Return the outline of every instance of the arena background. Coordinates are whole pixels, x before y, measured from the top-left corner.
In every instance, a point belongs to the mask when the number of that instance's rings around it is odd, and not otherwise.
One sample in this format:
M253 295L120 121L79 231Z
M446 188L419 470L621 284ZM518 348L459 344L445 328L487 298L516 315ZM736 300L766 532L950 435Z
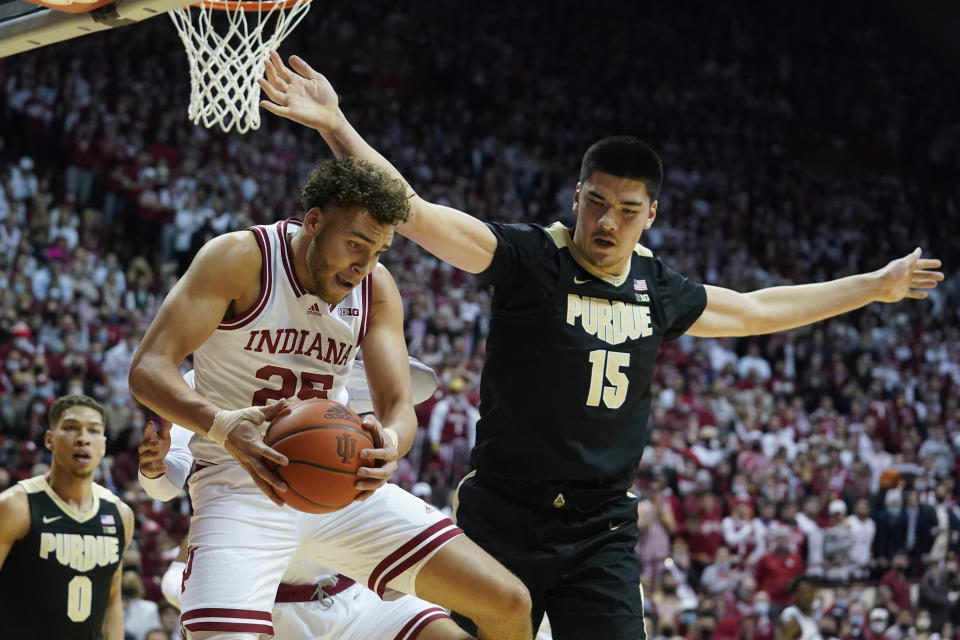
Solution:
M509 2L321 1L280 50L299 54L330 77L353 124L406 175L423 196L495 221L568 222L580 156L591 140L625 132L645 139L661 153L667 172L657 220L643 242L690 278L741 290L833 278L879 267L918 246L943 260L948 279L928 300L870 307L806 329L743 341L681 339L664 347L656 376L651 444L640 466L641 545L651 637L771 639L787 576L766 570L778 520L789 534L789 550L821 586L816 608L823 637L956 640L960 538L957 477L960 472L960 272L960 90L960 7L953 3L861 2ZM188 526L186 500L165 505L148 501L136 481L138 439L148 417L129 396L126 379L133 349L160 302L201 244L218 233L301 214L298 189L310 168L329 155L318 135L264 113L262 129L243 136L194 127L185 117L189 88L185 53L169 19L159 18L0 59L0 488L45 470L45 411L54 396L83 391L108 405L110 441L100 480L135 507L138 531L125 563L140 577L125 592L136 640L157 619L158 579ZM418 410L422 434L395 481L447 509L450 490L464 470L471 421L489 313L489 291L478 279L447 268L398 236L386 259L404 295L409 352L438 370L442 389ZM161 603L164 624L174 630L176 614ZM906 572L892 571L897 552L905 552Z

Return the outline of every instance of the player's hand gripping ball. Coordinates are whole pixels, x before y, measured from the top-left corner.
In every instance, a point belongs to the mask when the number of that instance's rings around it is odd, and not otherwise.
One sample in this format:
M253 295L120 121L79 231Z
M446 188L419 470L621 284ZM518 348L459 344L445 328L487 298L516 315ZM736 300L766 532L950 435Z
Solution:
M326 513L338 510L350 504L360 492L353 486L358 478L356 471L361 467L375 467L375 460L360 457L359 452L364 449L377 447L370 435L362 426L360 416L344 405L328 399L311 399L286 407L271 421L264 438L266 444L289 458L288 466L275 466L274 470L288 486L288 491L282 494L285 502L295 509L310 513Z

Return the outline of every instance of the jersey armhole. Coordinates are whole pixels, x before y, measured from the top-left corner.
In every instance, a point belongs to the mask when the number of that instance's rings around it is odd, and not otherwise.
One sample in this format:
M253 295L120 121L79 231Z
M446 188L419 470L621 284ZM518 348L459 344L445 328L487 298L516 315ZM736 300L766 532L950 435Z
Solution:
M250 307L237 317L219 324L218 330L234 330L239 329L251 323L264 309L269 299L273 281L273 271L272 249L265 229L259 225L248 229L253 233L261 253L261 283L259 296Z

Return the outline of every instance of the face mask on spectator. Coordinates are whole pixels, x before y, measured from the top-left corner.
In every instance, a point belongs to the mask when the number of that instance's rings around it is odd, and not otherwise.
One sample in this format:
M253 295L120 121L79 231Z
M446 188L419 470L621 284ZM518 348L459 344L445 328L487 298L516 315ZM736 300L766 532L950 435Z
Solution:
M21 367L19 362L15 360L9 360L6 364L6 368L8 372L14 373L19 372Z
M865 620L862 615L855 615L850 617L850 621L854 628L859 629L863 624Z
M25 291L25 287L22 283L16 282L18 283L14 283L13 288L14 293L19 294L17 295L24 293Z
M917 630L921 632L925 632L929 630L931 622L931 619L928 617L919 617L916 621Z
M886 629L886 623L882 621L875 621L870 623L870 630L877 634L882 634Z
M754 609L756 613L762 616L768 616L770 609L770 604L764 601L754 602Z

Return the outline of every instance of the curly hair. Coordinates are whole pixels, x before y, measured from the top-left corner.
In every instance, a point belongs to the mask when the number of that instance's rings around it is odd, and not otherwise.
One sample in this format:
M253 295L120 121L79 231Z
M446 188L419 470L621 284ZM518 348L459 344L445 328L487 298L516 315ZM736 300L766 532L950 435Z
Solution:
M315 207L322 208L331 203L343 208L360 207L368 212L373 219L382 224L394 225L406 221L410 214L410 206L405 184L371 162L356 158L346 157L325 161L312 170L301 195L301 200L306 212Z
M76 406L82 406L94 409L101 414L101 420L105 420L105 411L102 405L94 399L85 395L76 394L64 396L57 398L50 407L48 415L50 429L55 429L59 426L59 422L64 413L70 408Z

